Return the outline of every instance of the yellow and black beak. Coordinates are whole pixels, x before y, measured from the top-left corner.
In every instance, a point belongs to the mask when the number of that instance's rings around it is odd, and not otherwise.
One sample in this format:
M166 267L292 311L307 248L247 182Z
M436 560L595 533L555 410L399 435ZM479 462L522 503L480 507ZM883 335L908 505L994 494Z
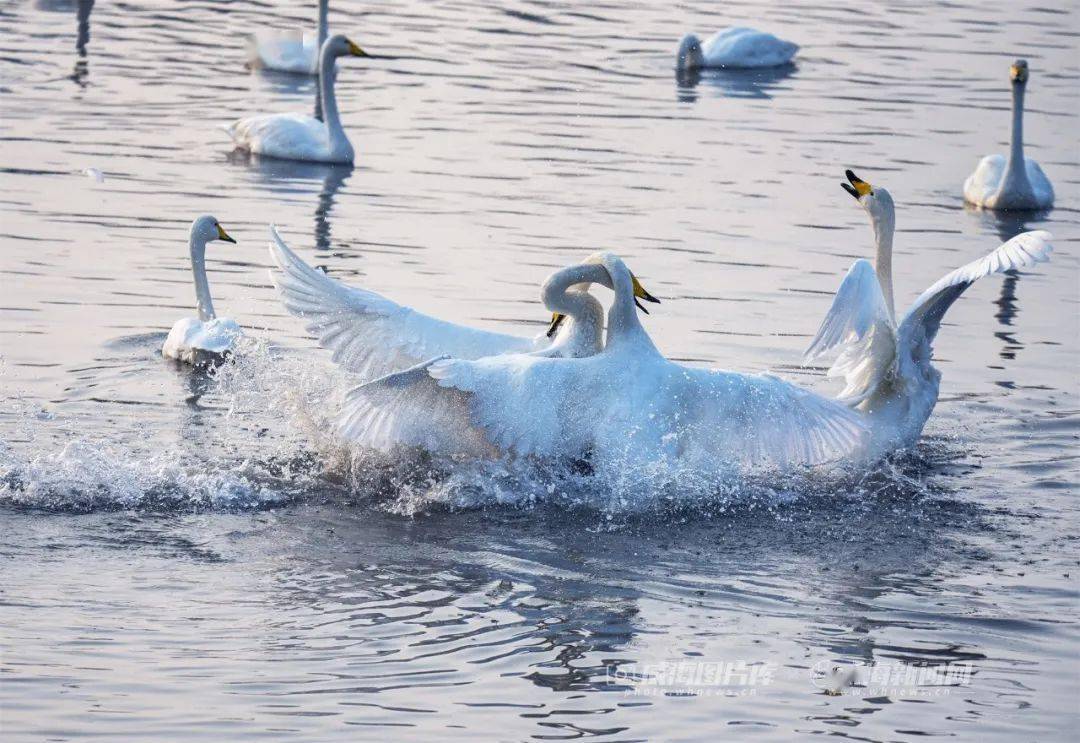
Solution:
M870 184L860 179L854 174L852 170L849 169L844 172L851 184L846 183L841 184L844 189L857 200L864 196L873 194L873 190Z
M1026 83L1028 78L1028 66L1026 60L1016 60L1010 68L1010 77L1011 81L1019 83Z
M216 224L218 236L218 239L231 243L236 244L236 241L225 232L222 226L218 223Z
M546 336L550 338L556 334L560 326L564 323L567 318L566 314L558 313L553 313L550 324L546 332Z
M363 57L369 56L366 52L353 42L351 40L347 40L349 51L352 56Z
M637 299L643 299L648 302L659 304L661 301L649 293L641 284L635 276L631 275L636 307L646 314L650 313Z

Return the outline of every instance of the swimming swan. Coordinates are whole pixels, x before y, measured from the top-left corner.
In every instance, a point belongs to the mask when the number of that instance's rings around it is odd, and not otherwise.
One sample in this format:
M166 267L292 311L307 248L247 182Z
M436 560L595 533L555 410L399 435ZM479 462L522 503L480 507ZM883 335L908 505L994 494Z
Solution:
M588 285L571 272L558 272L545 283L545 294L558 308L547 331L533 338L473 328L438 319L401 305L374 292L344 285L308 265L287 247L275 227L271 226L270 255L278 270L270 275L288 312L307 321L307 329L317 337L320 345L333 352L333 361L366 380L400 370L436 356L446 355L468 359L512 353L540 352L553 356L583 356L598 353L602 344L603 308L588 292ZM650 301L657 301L641 287L637 296Z
M892 247L895 224L895 207L889 192L862 181L848 169L849 184L842 184L870 216L877 248L875 264L861 258L852 265L839 288L827 315L804 355L807 362L839 348L839 356L828 372L829 377L844 377L846 386L837 399L866 415L872 444L866 453L875 457L893 448L909 446L917 440L936 403L941 373L932 366L933 343L945 313L961 294L979 278L1012 269L1031 266L1049 259L1052 235L1044 231L1025 232L1014 237L983 258L971 262L944 276L918 297L898 324L895 318L892 281Z
M1007 159L1000 154L988 155L981 160L973 174L965 181L963 191L965 200L973 205L994 210L1029 210L1049 208L1053 205L1054 197L1053 187L1037 162L1023 155L1023 110L1025 90L1029 75L1027 62L1021 59L1014 62L1010 69L1012 96L1012 125L1010 151Z
M198 317L183 318L174 324L162 348L162 356L196 366L216 361L233 350L242 333L239 325L233 319L217 318L214 310L205 268L205 252L207 243L216 240L221 240L235 244L235 240L228 235L214 216L204 215L195 219L190 228L189 241L190 255L196 295Z
M286 32L274 31L260 31L248 38L248 52L249 64L253 67L276 71L309 75L318 75L319 51L328 37L328 0L319 0L318 7L317 33L293 31Z
M336 58L348 55L362 57L367 56L365 52L343 35L337 35L328 39L323 45L320 57L319 83L324 120L300 113L260 115L237 120L225 127L237 147L258 155L283 159L329 163L353 163L354 150L346 135L341 123L334 91L334 67Z
M609 252L590 256L575 279L612 287L616 297L607 315L606 345L599 354L575 359L545 358L527 354L507 354L474 360L441 357L355 388L348 393L339 424L344 436L367 447L387 451L399 446L418 447L449 456L483 457L501 454L590 460L595 465L620 467L625 463L679 464L708 468L749 465L782 466L819 463L843 457L861 444L865 432L859 416L844 406L769 375L746 375L723 371L691 368L669 361L659 353L635 314L635 279L623 261Z
M681 72L710 68L731 68L742 69L780 66L790 63L799 48L796 44L782 40L771 34L744 27L734 27L719 31L702 43L694 33L684 36L678 48L676 69Z

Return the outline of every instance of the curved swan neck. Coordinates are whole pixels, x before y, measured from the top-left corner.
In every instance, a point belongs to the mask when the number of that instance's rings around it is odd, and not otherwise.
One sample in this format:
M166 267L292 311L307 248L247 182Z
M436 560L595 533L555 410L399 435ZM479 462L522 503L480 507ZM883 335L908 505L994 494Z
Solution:
M216 318L209 287L205 266L205 257L206 241L192 235L189 240L190 256L196 294L198 317L201 322L207 322Z
M1026 83L1022 82L1013 82L1012 87L1012 116L1011 137L1009 155L999 192L1012 191L1019 188L1029 188L1023 146L1023 112Z
M324 43L320 53L319 81L320 99L323 115L322 119L327 127L331 149L338 149L349 144L340 120L334 89L334 72L336 57L330 46Z
M552 312L567 315L571 321L567 334L572 333L585 343L596 340L603 323L603 310L599 302L588 293L589 284L597 283L609 283L606 270L601 265L581 264L562 269L551 276L545 283L542 290L542 300L546 308Z

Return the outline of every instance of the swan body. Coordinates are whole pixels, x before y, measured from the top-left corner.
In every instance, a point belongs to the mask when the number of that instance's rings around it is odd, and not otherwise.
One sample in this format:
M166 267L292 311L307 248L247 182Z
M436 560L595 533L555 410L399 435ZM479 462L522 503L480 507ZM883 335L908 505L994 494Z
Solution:
M614 288L616 298L609 312L606 345L600 353L583 358L548 358L533 354L508 354L477 359L438 358L352 389L339 421L344 436L363 445L382 450L417 446L445 455L471 457L510 455L549 458L589 459L594 465L621 468L628 464L673 463L703 468L816 464L842 457L859 445L865 433L858 415L838 403L796 387L775 377L690 368L664 359L634 314L635 278L618 257L606 252L589 258L590 281Z
M1048 208L1053 205L1054 193L1052 185L1036 161L1023 155L1023 105L1026 86L1029 75L1027 61L1018 59L1010 69L1012 92L1012 124L1010 149L1008 157L998 154L986 156L979 163L975 171L965 181L963 191L965 200L973 205L993 210L1035 210Z
M298 113L259 115L237 120L225 127L237 147L257 155L282 159L328 163L353 163L354 151L341 123L334 91L334 65L337 58L343 56L367 56L365 52L344 36L338 35L328 39L323 45L320 56L319 85L323 119Z
M799 49L798 45L778 38L771 34L744 27L731 27L718 32L703 42L694 34L684 35L677 53L677 70L682 71L711 68L727 68L742 69L776 67L790 63Z
M885 189L872 187L847 170L851 185L843 184L869 214L877 238L878 257L874 264L861 258L854 263L838 289L834 301L804 356L809 361L835 350L840 355L827 374L845 379L845 388L837 399L864 414L871 436L864 454L875 458L897 447L910 446L917 440L937 401L941 373L932 365L933 345L944 314L969 286L983 276L1034 265L1049 259L1052 235L1044 231L1024 232L1001 245L994 251L947 274L918 297L897 323L892 304L891 249L895 219L893 201Z
M319 53L328 35L328 0L319 0L317 33L292 31L287 32L271 31L261 31L248 38L248 54L249 64L253 67L276 71L307 75L319 75Z
M233 351L242 334L240 327L234 320L227 318L218 318L214 310L205 269L205 250L208 243L216 239L235 243L213 216L204 215L197 218L190 228L189 245L196 295L197 317L187 317L175 322L162 347L162 355L166 358L193 365L200 365L218 360Z
M307 329L316 336L320 345L332 352L333 361L365 380L403 369L437 356L471 359L503 354L538 352L548 356L588 356L600 350L603 330L603 309L576 274L563 272L555 275L545 284L545 293L552 297L563 294L558 304L559 312L570 316L568 322L556 317L547 332L531 338L473 328L429 316L366 289L346 286L307 264L288 248L275 227L271 226L270 256L278 270L270 275L289 313L307 320Z

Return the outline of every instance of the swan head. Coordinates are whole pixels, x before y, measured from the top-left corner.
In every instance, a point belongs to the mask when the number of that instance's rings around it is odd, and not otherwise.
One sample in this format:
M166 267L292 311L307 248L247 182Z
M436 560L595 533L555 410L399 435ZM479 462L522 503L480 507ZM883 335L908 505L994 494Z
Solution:
M221 240L235 244L235 240L227 234L216 218L210 215L202 215L195 219L191 225L190 232L192 243L203 245L215 240Z
M688 34L681 39L677 54L677 70L682 71L688 71L700 69L704 66L704 57L700 41L696 35L692 34Z
M841 183L842 187L857 200L875 223L890 222L895 218L895 206L890 193L885 188L875 187L859 178L850 169L845 171L849 183Z
M650 294L619 257L610 252L599 252L590 256L576 267L593 267L599 269L589 275L588 281L570 287L569 291L588 292L589 283L598 283L615 292L617 286L628 278L632 289L635 303L642 312L649 314L647 310L638 300L659 304L661 300ZM554 312L546 333L548 337L553 337L568 317L564 313ZM562 272L561 270L547 280L543 292L545 304L549 304L548 292L555 279ZM575 267L563 270L571 270Z
M1027 82L1029 75L1028 64L1026 60L1022 59L1018 59L1010 66L1010 79L1013 84L1022 86Z
M659 304L660 300L647 291L621 258L613 253L605 251L593 254L584 263L604 266L607 281L598 281L613 291L618 291L617 287L629 280L635 303L642 312L649 314L647 310L638 300Z
M365 57L369 56L366 52L344 35L339 34L329 38L324 42L322 53L335 57L354 56L361 57Z

